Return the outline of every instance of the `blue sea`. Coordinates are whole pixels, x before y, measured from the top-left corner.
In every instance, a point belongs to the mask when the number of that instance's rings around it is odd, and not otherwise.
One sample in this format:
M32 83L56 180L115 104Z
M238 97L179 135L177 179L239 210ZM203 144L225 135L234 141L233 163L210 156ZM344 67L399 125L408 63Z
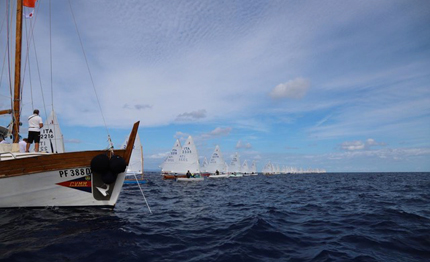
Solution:
M88 208L61 208L0 210L0 261L6 261L248 261L430 261L430 173L339 173L280 175L268 176L262 175L239 178L217 179L207 179L203 182L185 183L161 179L158 173L147 173L148 183L141 186L153 213L149 213L142 195L137 185L125 185L115 209L111 210Z

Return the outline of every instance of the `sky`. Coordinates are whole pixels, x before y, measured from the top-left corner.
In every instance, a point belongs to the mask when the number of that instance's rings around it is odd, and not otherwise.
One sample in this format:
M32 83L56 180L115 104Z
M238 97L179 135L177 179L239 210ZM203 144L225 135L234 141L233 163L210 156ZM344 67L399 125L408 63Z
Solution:
M40 109L42 118L46 119L53 107L61 126L67 151L105 149L109 135L117 149L121 146L136 121L140 121L139 135L143 146L146 170L157 170L178 138L183 143L190 134L195 141L200 158L209 158L218 144L226 161L230 161L235 152L239 153L241 161L256 161L258 171L269 161L280 166L324 169L328 172L387 172L430 171L430 2L425 0L335 1L269 1L255 0L203 1L199 0L155 1L59 0L51 1L51 18L49 1L39 0L33 18L24 20L24 31L34 25L34 39L27 48L28 37L24 37L23 45L30 53L24 76L22 116L24 121L34 108ZM0 6L1 63L0 110L10 108L10 97L7 62L6 21L8 5L2 0ZM8 125L10 116L0 116L0 125ZM21 134L26 135L28 124L22 120Z

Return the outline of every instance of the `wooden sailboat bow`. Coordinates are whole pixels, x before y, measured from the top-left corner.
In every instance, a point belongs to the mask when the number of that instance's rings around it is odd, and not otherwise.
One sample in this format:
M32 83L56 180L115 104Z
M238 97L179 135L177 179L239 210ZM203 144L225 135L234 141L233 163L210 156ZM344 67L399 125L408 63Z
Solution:
M130 159L134 145L140 121L139 121L134 124L130 135L127 144L123 158L124 158L128 166Z
M11 151L9 148L0 152L0 208L33 207L44 207L48 206L71 207L89 206L106 207L114 207L120 194L124 182L126 166L129 165L140 122L134 123L126 149L115 149L59 153L26 153L18 152L19 132L21 108L21 72L23 5L27 6L23 0L17 0L16 28L15 69L13 104L11 109L0 110L0 114L12 113L12 131L14 144Z

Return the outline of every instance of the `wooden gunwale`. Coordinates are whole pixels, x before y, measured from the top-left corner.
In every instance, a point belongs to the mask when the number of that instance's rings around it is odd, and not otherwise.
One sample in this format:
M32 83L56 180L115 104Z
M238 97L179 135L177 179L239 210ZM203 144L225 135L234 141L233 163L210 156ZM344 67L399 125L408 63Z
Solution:
M92 160L96 155L103 154L111 155L111 151L107 150L97 150L95 151L91 151L73 152L54 154L43 155L31 157L0 161L0 179L9 177L33 174L43 172L77 168L90 166ZM139 121L134 124L126 149L122 149L114 150L114 155L122 156L128 166L139 124Z
M185 178L188 176L184 175L163 175L163 179L172 179L181 178Z
M89 167L92 159L97 155L102 154L110 155L110 151L102 150L98 151L92 151L74 152L54 154L44 155L32 157L9 160L1 161L0 164L0 179L15 176L28 175L36 173L75 168L82 167ZM126 150L122 149L123 150L115 150L113 154L124 157Z

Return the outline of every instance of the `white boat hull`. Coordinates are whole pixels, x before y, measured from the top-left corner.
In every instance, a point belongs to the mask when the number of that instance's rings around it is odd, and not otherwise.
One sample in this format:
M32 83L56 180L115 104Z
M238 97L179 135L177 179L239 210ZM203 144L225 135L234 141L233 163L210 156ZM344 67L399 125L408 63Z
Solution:
M227 174L221 174L219 175L211 174L208 178L214 179L219 178L227 178L230 176Z
M191 177L189 178L176 178L176 181L181 182L195 182L202 181L205 179L202 177L195 178Z
M118 199L126 173L119 173L115 182L109 185L109 189L105 191L107 187L101 180L101 178L95 177L91 172L90 166L77 168L37 173L26 175L4 178L1 179L0 188L0 208L33 207L49 207L58 206L62 207L83 206L100 206L113 207Z

